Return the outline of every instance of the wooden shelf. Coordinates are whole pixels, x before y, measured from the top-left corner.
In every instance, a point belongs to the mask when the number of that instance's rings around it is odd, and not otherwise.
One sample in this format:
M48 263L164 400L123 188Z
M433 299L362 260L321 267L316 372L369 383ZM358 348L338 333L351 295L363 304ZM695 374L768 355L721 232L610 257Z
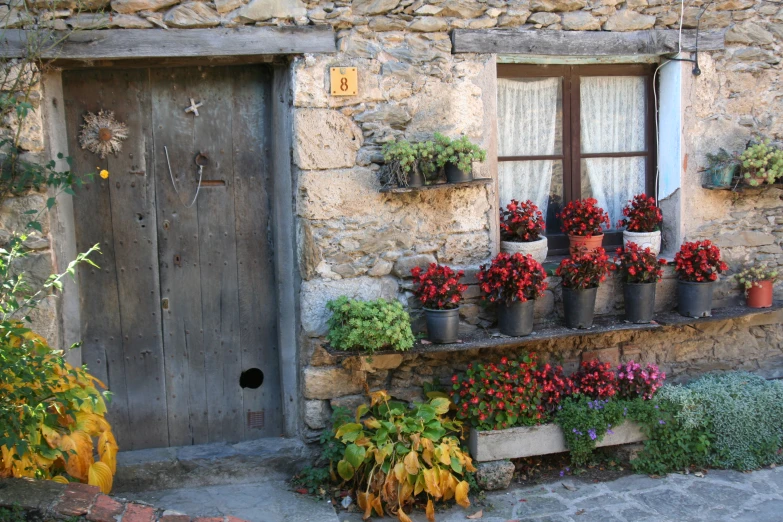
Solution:
M492 348L513 348L544 340L572 337L590 336L622 331L644 331L657 330L667 327L713 322L745 317L751 317L774 313L783 308L783 302L774 302L772 308L756 309L745 306L736 306L713 309L712 316L698 319L685 317L674 311L665 312L656 314L654 322L649 324L636 324L627 322L620 316L596 316L593 327L589 329L571 329L559 324L552 323L537 325L531 335L524 337L513 337L502 335L495 329L479 330L453 344L425 344L418 340L408 352L397 352L392 350L376 351L375 355L398 353L411 353L415 354L453 352ZM338 360L359 356L367 356L368 354L361 352L339 351L325 346L326 351Z
M423 187L385 187L380 190L381 193L410 193L422 191L450 188L454 188L487 185L493 182L492 178L480 178L465 182L453 183L443 183L421 186Z
M765 184L755 187L750 186L739 183L740 184L734 183L730 186L717 186L706 183L702 184L702 188L709 190L723 191L742 192L750 190L760 190L768 188L774 188L783 189L783 183Z

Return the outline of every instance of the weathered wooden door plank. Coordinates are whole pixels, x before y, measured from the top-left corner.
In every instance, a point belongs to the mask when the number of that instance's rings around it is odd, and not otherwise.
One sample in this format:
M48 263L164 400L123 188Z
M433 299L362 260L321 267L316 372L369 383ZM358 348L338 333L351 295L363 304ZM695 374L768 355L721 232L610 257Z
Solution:
M82 60L187 57L209 57L325 53L336 53L335 36L331 26L320 25L304 27L244 27L228 28L149 30L139 29L115 29L66 33L54 31L47 35L41 32L9 29L4 31L0 46L0 50L6 58L23 57L31 45L42 50L41 59Z
M208 155L209 161L204 170L204 179L224 181L224 185L202 186L197 200L199 228L202 306L201 310L203 322L210 440L235 442L244 439L242 393L239 383L241 369L241 356L239 340L239 314L234 203L234 169L232 151L232 76L236 71L226 68L210 68L202 71L199 79L188 86L193 99L204 100L199 116L194 118L195 126L193 139L194 153L202 152ZM191 171L196 166L191 162Z
M122 332L119 313L119 304L112 223L109 181L96 177L96 182L75 189L74 212L77 251L84 252L97 243L103 253L93 258L100 268L83 265L79 267L81 284L80 288L81 330L83 360L93 374L107 384L114 395L106 417L112 425L121 449L134 448L134 432L130 429L125 372L125 359L122 348ZM63 81L68 143L73 171L79 174L97 172L96 168L108 168L108 162L81 148L78 141L79 130L86 112L97 113L103 106L102 92L98 86L112 73L94 70L63 73Z
M243 370L258 368L263 372L263 382L260 388L244 388L244 407L247 412L264 412L263 428L245 429L245 439L269 436L280 436L283 430L281 403L277 324L277 310L270 224L270 200L269 193L271 170L270 166L271 72L262 67L245 67L233 75L233 122L234 188L239 289L240 341Z
M104 107L113 109L117 120L127 124L129 137L118 155L109 157L111 205L119 296L119 307L123 336L123 349L126 360L125 372L129 387L128 399L130 428L134 433L134 448L160 447L168 444L168 431L162 336L159 309L160 298L158 270L154 179L148 168L147 161L152 151L149 139L151 108L148 73L143 70L115 71L111 82L102 82Z
M150 71L153 106L154 164L156 182L161 296L163 300L163 327L170 441L171 446L209 443L205 354L203 340L201 301L201 278L197 205L188 208L196 189L193 160L194 116L184 112L189 96L188 86L198 81L197 69L154 69ZM169 172L164 147L167 147L174 181Z

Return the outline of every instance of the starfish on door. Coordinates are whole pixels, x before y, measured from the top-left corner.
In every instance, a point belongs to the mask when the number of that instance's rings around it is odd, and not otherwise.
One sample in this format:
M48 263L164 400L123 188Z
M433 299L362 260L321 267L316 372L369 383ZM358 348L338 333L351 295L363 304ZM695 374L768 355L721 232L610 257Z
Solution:
M192 112L195 116L199 116L198 108L202 106L204 101L196 103L194 99L190 97L190 101L191 105L185 109L185 113Z

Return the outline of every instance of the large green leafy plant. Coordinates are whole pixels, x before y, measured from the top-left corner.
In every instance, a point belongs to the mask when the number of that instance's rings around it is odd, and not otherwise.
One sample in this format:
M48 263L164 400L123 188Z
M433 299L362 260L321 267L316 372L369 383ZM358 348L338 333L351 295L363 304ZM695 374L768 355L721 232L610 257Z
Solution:
M408 350L414 345L414 339L410 324L410 317L399 302L391 302L381 299L370 301L355 300L342 296L340 298L327 302L327 309L333 313L328 322L329 329L327 339L332 347L341 350L362 350L370 353L381 349Z
M374 512L381 516L386 512L396 516L402 522L412 522L403 509L412 505L416 499L426 500L425 511L429 521L434 521L434 501L455 499L463 508L470 505L468 497L469 485L465 478L466 473L475 471L471 458L461 450L458 436L462 428L461 422L447 418L450 405L449 398L439 397L422 404L415 404L412 408L405 403L392 400L385 391L371 393L371 404L359 406L354 420L337 427L335 437L346 445L343 457L336 463L339 476L356 491L357 502L367 520Z

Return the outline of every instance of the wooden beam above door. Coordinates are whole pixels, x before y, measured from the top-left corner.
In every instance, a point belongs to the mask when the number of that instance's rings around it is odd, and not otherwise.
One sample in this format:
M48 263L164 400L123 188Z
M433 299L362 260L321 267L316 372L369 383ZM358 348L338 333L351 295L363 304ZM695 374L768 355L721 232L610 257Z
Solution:
M0 43L0 50L6 58L22 57L30 47L30 42L43 36L45 41L34 44L34 48L43 50L42 59L49 60L83 61L164 58L211 58L249 56L266 56L311 53L336 53L335 36L331 26L320 25L304 27L252 27L193 29L127 29L87 30L68 33L15 30L6 30Z
M596 31L574 31L500 30L496 29L478 30L455 29L452 33L453 53L482 53L515 55L570 56L609 56L660 55L678 52L679 30L653 30L622 32ZM710 30L698 32L698 51L713 51L725 49L725 30ZM696 50L696 30L683 30L682 35L682 51L688 52Z

